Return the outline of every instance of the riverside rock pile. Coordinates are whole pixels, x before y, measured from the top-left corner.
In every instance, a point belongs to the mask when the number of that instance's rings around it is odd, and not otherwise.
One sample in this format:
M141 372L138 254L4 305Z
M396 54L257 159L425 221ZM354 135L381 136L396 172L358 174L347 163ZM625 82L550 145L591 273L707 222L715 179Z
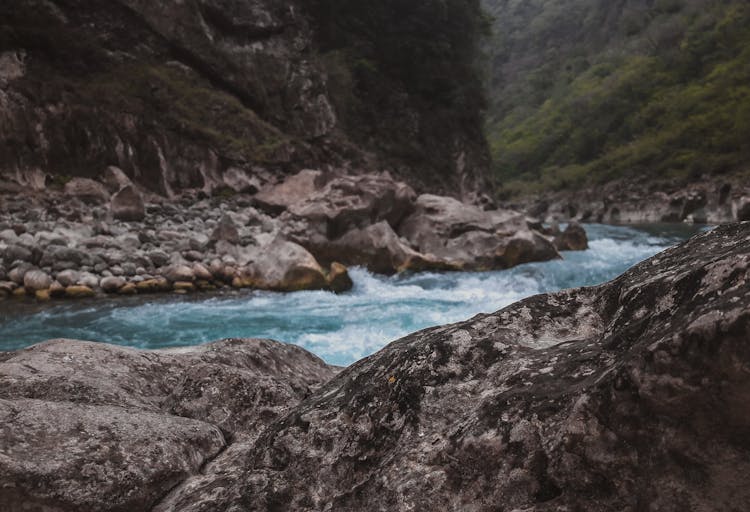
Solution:
M532 230L523 214L509 211L486 211L447 197L424 195L418 197L409 186L384 174L349 176L306 169L278 184L270 184L254 195L236 194L223 198L210 198L198 192L167 199L140 190L117 168L109 167L100 182L82 178L72 179L60 190L50 187L43 193L6 190L0 208L0 297L34 296L42 301L57 297L88 297L103 293L127 295L174 291L180 293L228 287L287 291L313 289L347 290L353 285L346 271L346 265L362 265L376 272L392 273L410 270L479 270L505 268L524 262L559 258L553 238Z
M340 372L298 348L265 340L229 340L178 351L144 352L101 344L58 340L0 356L0 439L0 501L12 510L209 512L252 511L365 511L438 510L484 512L509 511L690 511L744 510L750 502L750 414L750 222L720 227L643 262L608 284L532 297L492 314L412 334Z

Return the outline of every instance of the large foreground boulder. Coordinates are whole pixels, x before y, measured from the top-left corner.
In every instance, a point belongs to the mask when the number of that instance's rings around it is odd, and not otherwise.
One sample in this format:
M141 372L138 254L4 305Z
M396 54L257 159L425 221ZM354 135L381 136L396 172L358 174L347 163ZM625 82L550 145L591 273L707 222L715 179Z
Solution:
M69 511L149 511L160 498L190 475L195 474L236 439L253 440L264 427L335 374L335 370L300 348L266 340L226 340L208 345L169 351L144 352L104 344L56 339L20 352L0 355L0 418L4 427L0 432L0 502L3 511L40 510Z
M599 286L532 297L492 314L411 334L343 371L317 390L335 371L299 348L267 342L232 341L174 352L140 352L97 344L57 341L0 357L0 411L8 428L0 430L0 501L12 509L201 511L439 510L462 511L690 511L744 510L750 501L750 413L750 223L720 227L640 264L612 282ZM130 419L110 412L113 408L131 411ZM149 420L153 413L163 417L163 426ZM60 451L71 452L71 461L61 461ZM81 426L69 429L73 415ZM199 423L188 434L189 420Z

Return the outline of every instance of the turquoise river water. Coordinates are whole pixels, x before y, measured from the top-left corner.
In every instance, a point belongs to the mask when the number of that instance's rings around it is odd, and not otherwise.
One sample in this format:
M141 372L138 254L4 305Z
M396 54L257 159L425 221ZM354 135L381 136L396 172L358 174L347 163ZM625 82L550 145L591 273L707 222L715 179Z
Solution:
M355 285L352 291L339 295L318 291L287 294L251 291L235 291L214 295L119 298L54 303L50 305L20 304L9 301L0 302L0 350L15 350L46 339L62 337L106 342L142 348L158 348L198 344L226 337L264 337L301 345L332 364L347 365L380 349L388 342L425 327L460 321L482 312L492 312L530 295L567 288L598 284L614 278L633 265L694 234L699 228L687 226L662 226L626 227L589 224L585 226L590 240L588 251L564 253L564 260L529 264L502 271L461 273L425 273L388 277L374 275L362 269L350 269Z

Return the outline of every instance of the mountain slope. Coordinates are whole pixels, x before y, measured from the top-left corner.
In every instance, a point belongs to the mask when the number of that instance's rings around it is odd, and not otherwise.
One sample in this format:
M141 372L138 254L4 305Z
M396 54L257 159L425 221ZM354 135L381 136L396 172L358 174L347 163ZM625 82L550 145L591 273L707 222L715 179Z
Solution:
M570 188L637 176L689 181L703 175L747 173L750 154L750 9L745 2L704 0L562 0L518 2L510 0L485 0L485 6L495 18L494 37L488 48L491 60L490 80L491 102L487 130L495 165L495 175L502 184L504 195Z
M108 165L115 165L152 190L168 195L185 188L220 189L228 169L264 181L306 167L338 167L354 171L388 169L422 189L467 195L480 188L488 161L479 114L481 103L462 100L458 84L480 90L474 68L463 64L473 59L481 29L478 0L428 1L419 13L408 11L413 2L394 0L378 3L380 17L374 17L366 2L271 0L194 0L154 2L143 0L117 0L105 3L88 0L20 0L0 7L0 172L26 182L58 181L73 176L97 177ZM440 64L462 70L453 81L442 82L436 58L422 59L418 78L407 65L389 62L387 53L373 51L386 38L392 47L425 48L408 38L417 28L423 32L444 34L444 42L451 49ZM435 83L436 90L423 90L422 83ZM406 58L418 58L407 51L400 54Z

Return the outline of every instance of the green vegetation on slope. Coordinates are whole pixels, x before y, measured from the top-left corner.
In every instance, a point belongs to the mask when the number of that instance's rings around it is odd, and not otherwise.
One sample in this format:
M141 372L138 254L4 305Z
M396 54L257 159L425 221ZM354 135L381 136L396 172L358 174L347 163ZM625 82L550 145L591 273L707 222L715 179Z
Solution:
M750 162L750 8L745 2L701 0L622 0L614 3L602 0L486 0L496 18L495 35L490 51L492 58L492 101L487 129L495 164L495 173L506 195L572 187L640 174L685 180L704 174L746 171Z

